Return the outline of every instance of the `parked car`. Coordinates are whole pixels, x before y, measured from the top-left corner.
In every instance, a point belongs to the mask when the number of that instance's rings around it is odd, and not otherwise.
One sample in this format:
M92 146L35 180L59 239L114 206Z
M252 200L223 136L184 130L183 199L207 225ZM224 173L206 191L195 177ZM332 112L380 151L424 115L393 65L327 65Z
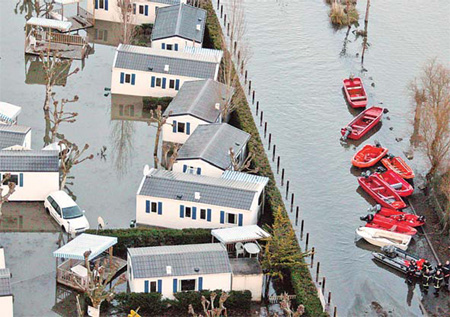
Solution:
M57 191L52 193L45 199L44 204L46 210L57 222L65 232L72 233L79 233L84 231L90 228L89 223L85 215L85 211L80 209L80 208L66 192L62 191Z

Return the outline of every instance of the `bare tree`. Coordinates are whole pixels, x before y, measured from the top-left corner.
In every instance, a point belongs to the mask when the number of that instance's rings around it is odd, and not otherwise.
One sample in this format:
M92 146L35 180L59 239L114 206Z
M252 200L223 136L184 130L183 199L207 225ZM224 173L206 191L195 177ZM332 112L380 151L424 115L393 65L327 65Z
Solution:
M219 307L214 307L215 298L217 297L217 293L213 291L210 295L210 300L207 300L205 296L201 296L201 303L205 317L212 317L229 316L226 308L224 304L230 295L226 292L222 292L219 301ZM197 317L203 316L195 313L192 303L188 307L188 314Z
M65 107L67 103L72 103L77 102L79 98L75 95L72 99L61 99L61 101L54 100L54 93L52 94L53 104L53 109L49 110L46 114L46 118L50 124L49 130L50 136L49 143L53 143L56 142L56 138L64 139L64 136L58 134L58 130L61 123L65 122L69 123L73 123L77 120L75 119L79 114L75 112L66 112Z
M2 216L2 208L4 203L9 201L9 197L15 192L16 183L12 182L7 182L10 180L11 179L11 175L10 173L6 173L0 181L1 181L0 185L0 217ZM1 185L3 185L6 181L8 184L8 191L6 194L2 194L4 189Z
M113 122L111 137L113 145L114 163L117 170L123 174L127 172L128 162L131 160L132 156L131 156L133 148L133 137L135 130L134 121L118 120Z
M247 156L242 161L238 156L238 159L235 155L233 148L229 148L229 152L232 170L236 171L250 173L255 173L255 174L259 171L258 167L253 169L251 168L251 164L255 156L256 155L252 152L248 152Z
M447 168L447 170L442 176L440 180L440 182L437 189L440 195L438 196L442 196L443 208L444 217L443 222L443 233L446 229L448 233L450 233L449 228L450 230L450 163Z
M54 0L19 0L16 4L16 6L14 10L15 14L22 14L26 12L25 19L28 20L33 17L33 13L36 13L36 17L40 17L44 16L48 13L53 9Z
M158 156L158 152L162 128L167 122L168 116L170 116L171 112L167 115L164 115L162 110L162 106L158 105L156 109L150 111L150 119L148 123L149 126L155 126L157 130L156 132L154 148L153 154L154 162L154 167L157 168L161 165Z
M73 166L77 165L87 160L90 160L94 158L94 155L92 153L91 155L82 157L85 152L90 146L86 143L83 148L80 150L76 144L72 143L65 139L59 142L61 159L60 158L61 164L62 178L60 188L61 190L65 187L68 174L69 174Z
M125 274L120 275L115 283L110 288L108 285L112 280L117 271L118 266L114 264L111 258L95 261L94 270L90 270L90 264L88 258L92 251L87 251L84 253L85 265L88 275L88 285L84 286L78 283L76 279L74 280L84 291L90 299L94 308L97 309L97 316L100 316L100 309L101 303L105 300L109 302L115 297L115 288L120 285L126 282L126 278ZM106 270L107 266L109 270Z
M171 170L178 156L178 152L181 147L181 144L167 143L162 145L162 155L161 166L163 167L167 170Z
M368 42L367 43L368 35L368 28L369 14L370 4L370 0L367 0L364 24L363 42L362 44L363 48L361 56L361 62L363 65L365 53L366 49L370 46Z
M298 317L302 316L305 312L305 308L304 305L299 305L296 310L292 310L292 305L289 296L285 291L282 296L282 299L280 303L280 307L282 308L285 313L286 317Z
M133 4L131 0L117 0L117 6L119 10L121 22L122 32L121 40L123 44L131 44L136 34L136 28L133 22L134 17L133 12Z
M412 83L410 87L414 96L420 96L415 99L416 110L415 114L418 133L418 139L417 143L419 147L425 154L430 164L430 168L426 176L428 185L435 175L445 166L450 157L449 153L450 147L450 69L433 59L425 65L423 72L419 79Z

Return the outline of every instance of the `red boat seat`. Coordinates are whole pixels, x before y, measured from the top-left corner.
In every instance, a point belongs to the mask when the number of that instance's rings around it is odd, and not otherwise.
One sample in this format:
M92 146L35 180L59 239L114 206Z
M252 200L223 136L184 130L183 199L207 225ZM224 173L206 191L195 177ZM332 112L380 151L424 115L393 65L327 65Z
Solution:
M359 86L355 86L351 87L351 86L347 88L349 89L360 89L363 87Z
M353 124L352 127L355 128L359 129L363 129L366 128L358 125Z
M361 100L366 99L366 96L351 96L350 99L353 100Z

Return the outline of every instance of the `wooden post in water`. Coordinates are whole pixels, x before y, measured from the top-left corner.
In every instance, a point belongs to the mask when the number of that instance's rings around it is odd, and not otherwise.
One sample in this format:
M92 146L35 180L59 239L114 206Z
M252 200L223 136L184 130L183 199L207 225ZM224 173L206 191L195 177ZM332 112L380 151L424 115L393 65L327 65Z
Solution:
M272 137L271 133L269 133L268 148L269 151L271 147L271 141Z
M288 199L289 189L289 179L286 184L286 199L285 197L286 201Z
M299 210L299 206L296 206L296 215L295 226L298 226Z
M325 291L325 287L326 279L327 278L323 277L322 284L322 292L324 295Z
M281 182L281 186L285 185L284 184L285 169L283 167L282 169Z
M251 80L249 80L249 86L248 91L248 95L250 95L251 91Z
M293 212L294 198L294 193L292 193L291 197L291 201L290 212L292 213Z
M255 98L255 90L253 90L252 97L252 104L254 104Z
M277 159L277 174L279 174L280 162L280 156L278 156Z
M217 0L217 11L219 8L220 4L220 0Z
M273 155L272 160L274 163L275 158L276 148L276 144L274 144L273 147Z
M334 312L333 317L337 317L337 308L335 305L334 310Z
M265 121L264 126L264 138L266 138L267 132L267 121Z
M307 233L306 236L306 238L305 251L308 251L309 235L309 233Z
M257 101L256 106L256 116L260 115L259 114L259 101Z
M320 266L320 262L317 262L316 277L316 283L318 283L319 275Z
M223 16L223 5L221 5L220 10L220 18L224 17Z
M245 72L245 86L247 83L248 72L246 69Z
M311 252L311 263L310 268L313 268L314 258L314 253L315 249L316 248L312 247Z
M328 294L328 305L330 305L331 301L331 290Z
M227 16L228 15L224 14L224 26L226 26Z
M263 111L261 111L260 122L260 127L262 127L263 117Z
M227 26L227 36L231 35L230 34L230 24L228 21Z
M304 226L304 218L301 223L301 240L303 236Z
M244 61L242 61L241 64L240 70L240 74L243 75L244 71ZM238 54L239 54L238 57L239 59L240 55L240 51Z

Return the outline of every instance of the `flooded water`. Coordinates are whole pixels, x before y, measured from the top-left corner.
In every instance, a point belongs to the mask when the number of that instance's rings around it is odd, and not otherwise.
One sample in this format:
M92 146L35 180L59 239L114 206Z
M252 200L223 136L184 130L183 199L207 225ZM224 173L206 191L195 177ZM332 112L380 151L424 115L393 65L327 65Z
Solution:
M411 109L406 86L419 72L426 59L436 57L448 64L450 54L448 17L450 12L450 3L444 0L416 1L372 1L369 34L370 47L366 54L363 74L356 53L361 51L361 39L355 40L355 35L350 32L346 55L341 55L346 29L335 31L328 23L328 7L321 1L270 0L266 1L246 0L249 42L254 53L249 65L249 73L279 154L304 219L306 231L311 232L310 245L319 250L315 258L321 262L322 272L327 278L327 289L331 290L340 315L359 316L374 316L373 301L395 316L420 315L417 299L420 292L410 293L402 278L373 263L367 245L354 243L356 227L361 224L358 218L372 201L359 190L355 176L360 173L350 168L350 159L356 149L352 145L344 147L339 142L339 129L353 117L343 99L340 81L351 73L363 76L372 105L381 102L391 111L381 128L369 141L378 139L397 155L408 149L409 118ZM135 196L144 164L151 164L155 130L143 120L146 116L138 106L132 112L124 113L120 96L111 97L105 89L109 87L114 50L118 42L116 25L99 23L96 30L89 30L89 37L96 40L95 51L84 63L74 61L71 69L82 68L79 73L69 77L65 86L55 87L56 99L79 96L79 101L66 107L79 113L76 124L63 124L60 131L70 140L80 145L88 143L94 159L73 168L68 187L76 197L77 203L84 209L92 227L96 225L98 216L102 216L110 227L127 227L135 214ZM40 66L23 55L25 14L14 14L15 1L0 0L0 100L23 106L20 124L32 127L33 148L41 148L44 144L45 121L42 108L45 96L45 88L34 69ZM56 247L57 234L1 233L0 244L6 248L7 262L13 273L13 286L16 316L51 316L57 313L52 308L61 292L56 290L54 260L50 255ZM423 171L424 167L417 155L411 164L418 171ZM139 116L137 121L117 120L124 117ZM97 154L106 146L106 160ZM420 252L423 244L419 237L416 244ZM365 4L361 0L358 9L363 13ZM403 138L403 142L395 142L395 137Z
M360 142L342 146L339 141L341 127L350 121L356 113L347 107L342 94L342 79L352 73L363 78L371 105L381 103L390 110L377 133L362 143L378 140L393 153L400 155L409 148L408 136L410 132L411 106L406 85L418 75L425 61L435 57L441 62L450 65L450 3L446 1L372 1L368 29L369 48L366 53L363 72L357 53L361 54L362 38L357 39L350 31L346 54L341 54L347 29L335 30L329 23L328 8L324 1L304 1L286 0L268 1L246 0L248 37L252 50L252 56L248 66L249 75L262 109L283 167L300 209L300 217L305 220L305 231L311 233L309 245L317 248L316 261L321 261L321 272L327 279L327 289L332 291L332 298L340 316L365 316L376 315L373 302L378 302L384 310L395 316L422 315L418 306L419 289L409 293L404 279L373 263L366 243L354 243L356 228L363 223L359 219L373 201L358 188L356 177L360 172L351 168L350 160ZM425 167L417 152L415 158L410 163L417 172L423 172ZM365 1L358 1L361 29L364 23ZM416 244L417 252L425 252L423 240L419 237ZM402 142L395 142L396 138L403 138Z

